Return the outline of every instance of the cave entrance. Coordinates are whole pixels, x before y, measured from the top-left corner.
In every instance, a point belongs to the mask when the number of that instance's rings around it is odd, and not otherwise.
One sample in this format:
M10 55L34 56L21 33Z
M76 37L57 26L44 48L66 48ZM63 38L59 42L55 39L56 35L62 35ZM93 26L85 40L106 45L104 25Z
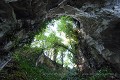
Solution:
M39 56L36 62L36 67L39 63L43 63L47 64L48 66L52 66L56 65L57 63L61 65L63 67L67 67L71 68L76 67L75 61L74 60L74 56L76 53L75 45L78 44L77 34L78 29L75 19L72 18L67 16L64 16L54 19L48 23L44 29L37 35L35 35L34 40L31 44L31 47L35 48L36 47L41 49L40 55ZM48 62L49 61L52 61L50 62L49 63L48 65ZM45 58L46 60L43 59ZM47 60L48 58L49 60ZM56 64L54 64L55 62Z

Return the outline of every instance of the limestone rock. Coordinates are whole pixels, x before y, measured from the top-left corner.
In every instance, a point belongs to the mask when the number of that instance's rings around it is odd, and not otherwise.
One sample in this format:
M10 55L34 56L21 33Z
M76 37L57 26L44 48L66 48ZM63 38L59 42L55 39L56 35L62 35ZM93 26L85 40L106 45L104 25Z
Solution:
M82 44L85 43L87 44L88 49L87 51L83 49L86 54L89 52L94 58L97 62L98 64L103 62L106 61L112 64L112 65L116 70L116 71L120 72L120 54L119 56L120 50L120 20L119 22L120 14L120 8L119 3L120 5L120 0L71 0L44 0L0 0L0 52L1 50L0 55L1 57L5 49L8 53L9 52L13 50L18 46L21 45L21 46L29 42L29 44L32 40L36 32L41 28L40 23L41 23L45 20L51 19L57 16L60 16L65 15L70 16L74 18L80 22L80 29L82 29L81 33L80 34L80 38L82 35L82 39L81 43L85 49L87 47ZM11 45L14 44L14 46ZM0 64L2 64L1 61ZM101 60L103 61L98 61Z

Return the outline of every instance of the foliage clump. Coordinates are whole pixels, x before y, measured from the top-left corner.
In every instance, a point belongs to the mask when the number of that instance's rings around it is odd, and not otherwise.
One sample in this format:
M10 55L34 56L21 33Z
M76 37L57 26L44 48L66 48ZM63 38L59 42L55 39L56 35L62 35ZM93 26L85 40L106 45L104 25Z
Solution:
M77 36L75 32L77 27L73 22L73 19L67 16L61 16L63 17L57 18L55 19L50 22L46 27L47 28L41 31L43 32L41 32L37 35L36 35L32 44L30 45L33 47L38 47L44 50L44 54L50 58L52 60L61 64L65 67L66 65L68 68L68 65L73 66L74 64L72 63L74 63L72 59L73 59L73 54L75 53L75 49L74 45L77 44L78 41Z

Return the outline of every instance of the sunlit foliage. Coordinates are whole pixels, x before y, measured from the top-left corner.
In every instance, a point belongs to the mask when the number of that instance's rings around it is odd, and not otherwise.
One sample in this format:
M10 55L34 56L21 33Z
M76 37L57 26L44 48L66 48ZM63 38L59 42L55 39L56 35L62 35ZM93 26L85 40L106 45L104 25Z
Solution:
M78 40L77 42L76 32L75 34L76 25L73 22L72 18L71 18L67 16L63 16L61 17L53 20L47 25L46 29L45 29L37 35L36 35L32 44L31 43L31 47L38 47L44 49L44 54L46 55L53 60L63 65L63 66L67 66L72 67L74 66L73 62L72 58L73 60L73 55L75 51L74 44L77 44Z

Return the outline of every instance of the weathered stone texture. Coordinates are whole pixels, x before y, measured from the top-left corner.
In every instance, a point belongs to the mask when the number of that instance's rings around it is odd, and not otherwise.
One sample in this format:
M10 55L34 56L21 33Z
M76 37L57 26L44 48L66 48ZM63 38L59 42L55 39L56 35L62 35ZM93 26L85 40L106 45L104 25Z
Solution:
M65 15L70 16L74 18L80 22L80 26L82 39L84 43L86 43L90 53L97 62L103 64L104 60L112 64L112 65L116 70L120 72L120 23L119 19L120 17L120 5L119 7L120 1L118 0L91 0L43 0L0 0L0 64L3 64L4 61L9 61L9 59L3 59L19 45L31 42L35 34L31 36L30 34L34 33L40 29L40 24L41 22L50 18L51 19L57 16Z

